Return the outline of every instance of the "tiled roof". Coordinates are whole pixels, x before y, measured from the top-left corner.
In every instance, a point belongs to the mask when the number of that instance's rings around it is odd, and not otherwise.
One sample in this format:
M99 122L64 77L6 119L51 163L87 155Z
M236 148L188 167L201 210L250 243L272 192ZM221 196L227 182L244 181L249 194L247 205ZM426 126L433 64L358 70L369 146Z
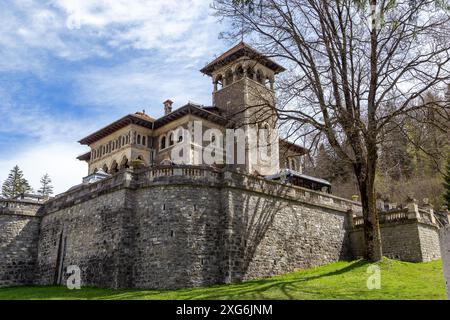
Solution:
M139 125L151 129L155 129L163 126L185 115L190 114L196 115L215 122L225 124L226 120L218 114L214 108L200 106L190 103L159 119L155 119L142 112L138 112L134 114L130 114L116 121L88 136L80 140L79 143L85 145L89 145L131 124ZM90 156L89 152L78 157L79 160L87 160Z
M217 66L221 66L225 64L235 60L243 56L248 56L248 57L256 60L262 64L273 70L277 73L283 72L285 69L280 65L270 59L266 56L261 53L244 42L240 42L240 43L230 49L221 55L202 69L200 71L205 74L210 75L214 70Z

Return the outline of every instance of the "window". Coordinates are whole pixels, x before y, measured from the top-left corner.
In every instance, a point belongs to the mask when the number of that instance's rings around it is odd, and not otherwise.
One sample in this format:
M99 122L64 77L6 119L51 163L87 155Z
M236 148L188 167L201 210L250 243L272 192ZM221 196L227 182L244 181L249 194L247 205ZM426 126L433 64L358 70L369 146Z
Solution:
M137 144L141 144L141 136L139 135L137 135Z
M170 133L169 138L169 146L175 145L174 144L174 134L172 133Z
M166 148L166 137L164 136L161 138L160 147L161 150Z
M296 161L293 159L292 158L290 162L291 164L291 168L292 170L296 170Z

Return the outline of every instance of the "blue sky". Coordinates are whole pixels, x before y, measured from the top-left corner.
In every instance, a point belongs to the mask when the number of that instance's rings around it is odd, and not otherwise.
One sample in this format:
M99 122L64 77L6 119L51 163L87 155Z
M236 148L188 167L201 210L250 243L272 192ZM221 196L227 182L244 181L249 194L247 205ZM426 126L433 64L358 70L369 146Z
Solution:
M47 172L51 176L57 193L63 192L71 186L79 183L87 171L87 166L74 158L87 148L76 144L80 138L126 114L145 109L147 113L155 117L161 116L163 110L162 102L170 98L178 108L190 100L207 105L211 103L211 81L197 70L233 44L218 39L218 35L224 28L212 14L208 0L1 0L0 5L0 102L0 113L2 117L0 128L0 182L4 181L10 169L16 164L21 167L34 188L39 188L39 178Z

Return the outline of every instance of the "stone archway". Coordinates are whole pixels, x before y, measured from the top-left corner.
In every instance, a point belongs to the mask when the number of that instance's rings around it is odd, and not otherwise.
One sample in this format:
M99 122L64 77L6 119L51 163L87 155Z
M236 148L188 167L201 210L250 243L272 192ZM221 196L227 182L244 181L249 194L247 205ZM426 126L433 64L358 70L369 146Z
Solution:
M121 163L120 164L119 170L120 168L120 170L129 168L129 161L127 157L125 155L122 159Z
M114 160L111 166L110 172L111 174L115 174L115 173L119 172L119 166L117 162L117 161Z

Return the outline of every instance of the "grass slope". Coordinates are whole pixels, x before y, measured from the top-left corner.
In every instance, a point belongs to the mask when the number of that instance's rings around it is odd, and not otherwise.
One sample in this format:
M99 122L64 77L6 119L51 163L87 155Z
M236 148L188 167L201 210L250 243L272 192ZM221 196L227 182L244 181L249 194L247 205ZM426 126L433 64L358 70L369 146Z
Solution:
M370 264L364 261L344 262L338 262L312 269L295 272L271 278L251 281L239 284L214 286L206 288L185 289L168 291L156 290L116 290L92 288L87 287L72 291L62 287L21 287L0 289L0 299L70 299L170 299L174 300L183 299L191 300L196 299L305 299L446 299L441 260L427 263L409 263L385 259L378 264L381 269L381 290L368 290L366 285L367 277L367 268Z

